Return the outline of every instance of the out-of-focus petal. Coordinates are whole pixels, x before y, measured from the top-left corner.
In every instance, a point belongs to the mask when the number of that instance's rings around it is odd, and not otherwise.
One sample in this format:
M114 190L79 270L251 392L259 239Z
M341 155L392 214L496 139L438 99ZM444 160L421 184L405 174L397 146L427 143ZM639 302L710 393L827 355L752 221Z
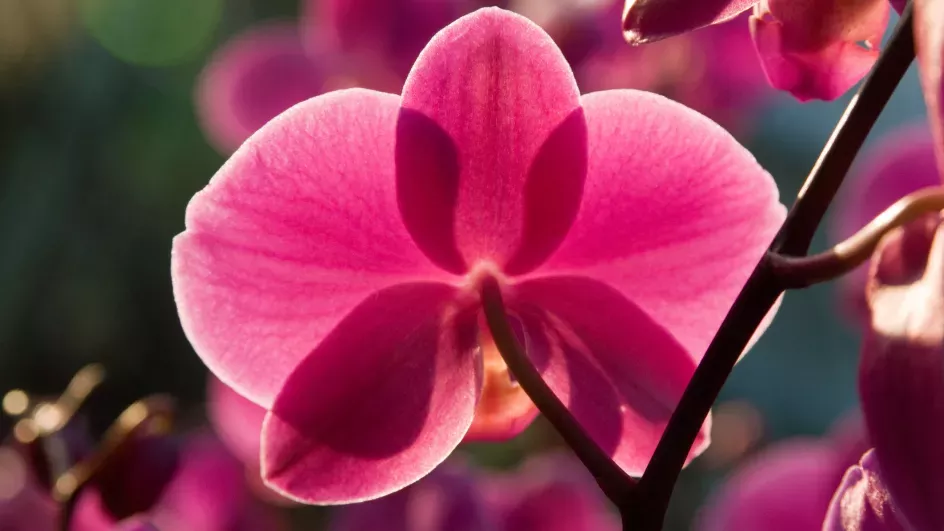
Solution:
M48 494L42 489L29 469L27 462L19 452L10 446L2 446L0 450L0 527L6 531L53 531L57 528L58 510L56 505Z
M231 153L249 136L274 117L294 105L317 95L323 91L324 77L323 67L307 55L293 25L274 24L254 29L235 38L217 51L203 71L197 85L196 99L198 116L205 133L214 146L223 153Z
M774 180L757 164L752 155L716 124L701 115L661 96L630 90L595 92L582 98L590 130L590 165L580 212L565 241L540 272L544 274L575 274L600 280L613 287L669 331L696 360L700 359L734 300L777 231L785 215Z
M160 531L155 525L145 518L137 518L124 521L116 526L112 531Z
M898 521L895 508L882 479L878 463L873 451L870 451L863 456L861 463L848 469L832 499L829 509L822 527L822 531L907 531Z
M291 374L267 417L263 427L262 473L268 485L287 497L309 503L349 503L372 499L394 492L422 478L446 458L460 442L471 424L478 395L480 361L475 355L475 313L454 308L455 288L442 284L418 283L398 285L375 293L345 318Z
M764 0L756 5L751 20L751 31L766 74L772 86L778 89L788 91L801 101L813 99L832 100L844 93L870 70L879 53L877 49L888 22L889 5L886 0Z
M376 290L413 278L434 278L441 274L416 247L400 220L395 191L394 164L395 127L398 97L359 89L329 93L297 105L264 127L234 154L205 189L194 196L187 209L186 231L174 238L172 257L172 278L176 302L185 333L204 362L225 383L261 406L268 407L290 372L350 310Z
M630 44L640 44L665 38L731 19L756 4L758 0L626 0L623 16L623 30L625 38Z
M944 529L944 451L944 344L944 226L937 220L930 251L910 257L897 252L894 244L906 233L916 233L919 238L929 239L927 220L920 220L886 235L873 258L873 276L870 287L871 328L864 341L859 374L859 387L864 416L876 457L881 464L882 478L904 519L916 530Z
M533 338L547 336L548 360L535 363L543 367L543 377L594 440L629 474L640 475L648 462L671 414L695 367L694 361L671 335L646 313L616 290L598 281L583 277L550 277L527 281L515 286L509 294L509 306L522 317L528 335ZM692 457L702 452L708 443L708 431L710 422L706 422L691 452ZM533 344L525 346L532 355L538 354Z
M235 455L246 464L258 467L260 455L260 438L266 410L240 395L224 384L217 378L211 375L207 384L207 405L209 419L220 438Z
M944 2L937 0L914 0L914 21L915 43L921 82L935 143L940 168L944 174L944 104L942 104L942 92L944 88L942 84L942 74L944 74Z
M464 17L440 32L423 51L406 81L397 133L397 187L403 219L414 239L432 260L447 270L460 274L480 260L492 261L509 274L520 274L535 268L559 245L577 213L586 170L586 128L573 75L556 44L538 26L518 15L492 7Z
M883 139L877 146L867 151L863 160L857 165L836 202L836 209L830 228L830 238L837 243L851 236L899 199L912 192L941 183L936 168L934 144L926 124L904 127ZM839 285L843 302L856 318L866 322L868 315L865 298L865 287L869 266L863 265L841 279ZM923 261L924 255L920 253L913 253ZM907 238L902 243L909 243Z
M492 531L496 529L491 517L484 504L473 477L466 468L446 462L420 481L403 490L376 500L347 506L337 509L330 531Z
M839 483L846 465L840 462L841 455L824 441L798 440L781 443L763 452L737 470L708 502L699 515L697 531L819 531L832 495Z

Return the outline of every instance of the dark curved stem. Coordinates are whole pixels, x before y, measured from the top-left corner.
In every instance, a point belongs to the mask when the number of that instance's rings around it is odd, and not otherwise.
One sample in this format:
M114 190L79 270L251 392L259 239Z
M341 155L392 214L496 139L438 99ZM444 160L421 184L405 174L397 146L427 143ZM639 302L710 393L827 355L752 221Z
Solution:
M786 287L777 276L768 252L757 266L726 317L696 370L669 422L631 501L627 506L633 531L656 531L661 530L672 491L692 445L705 419L741 353L766 314ZM904 13L894 36L870 75L847 109L808 178L804 188L771 247L771 251L787 255L801 255L806 253L816 230L868 133L914 58L914 48L910 4Z
M488 326L500 354L511 372L527 395L558 432L593 476L606 496L617 504L632 497L636 481L627 475L590 437L566 407L548 386L530 359L522 350L510 326L499 285L494 278L489 277L483 280L481 291L482 303Z

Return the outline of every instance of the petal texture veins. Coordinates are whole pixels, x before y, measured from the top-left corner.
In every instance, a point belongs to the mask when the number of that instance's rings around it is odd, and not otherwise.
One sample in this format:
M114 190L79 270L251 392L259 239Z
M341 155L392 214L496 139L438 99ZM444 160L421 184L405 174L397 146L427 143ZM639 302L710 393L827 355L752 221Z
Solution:
M332 92L292 108L247 141L191 201L187 209L186 231L175 239L171 256L174 292L183 328L199 356L222 381L263 407L268 407L290 372L350 310L372 293L410 278L434 278L440 273L415 246L400 219L396 201L394 170L394 139L398 97L362 90Z
M744 148L719 126L703 116L661 96L632 90L618 90L586 94L582 99L590 130L589 170L580 212L565 241L539 273L544 274L570 273L590 277L612 286L670 332L696 360L700 359L723 318L786 216L773 180Z
M623 29L626 40L632 44L639 44L661 39L731 19L756 4L758 0L702 0L698 1L682 0L626 0L623 18Z
M397 188L403 220L420 247L433 261L453 273L462 273L479 260L490 260L509 274L523 273L542 263L563 238L575 217L586 172L586 124L579 106L579 94L570 68L550 37L526 18L495 8L487 8L459 20L437 34L421 54L405 84L397 133Z
M450 308L457 292L445 284L415 283L398 285L376 293L358 307L296 368L279 394L263 425L262 473L269 486L285 496L308 503L348 503L381 497L407 486L429 473L459 444L471 424L478 395L480 362L475 355L475 312L457 312Z
M527 347L530 355L546 357L535 361L548 384L602 449L610 454L619 465L631 475L640 475L648 462L671 414L695 367L695 362L665 329L616 290L598 281L582 277L549 277L524 282L514 287L510 306L522 317L530 339ZM692 449L692 458L708 447L708 421Z
M904 520L918 531L944 528L944 451L944 292L944 229L935 213L933 226L921 219L885 236L873 259L873 276L870 287L869 302L872 311L871 328L864 341L859 376L859 387L864 415L876 456L881 465L882 477ZM896 244L907 232L932 243L911 256Z
M887 0L763 0L755 6L751 22L751 30L766 74L772 86L789 92L802 102L812 99L832 100L844 93L868 73L878 56L878 46L888 22L889 6Z
M204 131L211 143L222 153L231 153L253 133L274 117L296 104L319 94L323 91L324 77L323 66L308 56L293 25L271 24L250 31L235 38L216 52L201 75L196 92L197 112Z

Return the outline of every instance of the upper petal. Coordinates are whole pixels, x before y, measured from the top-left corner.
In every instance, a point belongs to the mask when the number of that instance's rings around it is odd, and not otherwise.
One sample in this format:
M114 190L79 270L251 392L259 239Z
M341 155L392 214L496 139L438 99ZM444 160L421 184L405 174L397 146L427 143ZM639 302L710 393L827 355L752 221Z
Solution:
M944 104L942 104L942 93L944 86L941 81L944 70L944 2L937 0L914 0L914 21L915 43L921 83L935 140L936 150L940 167L944 172Z
M623 29L626 40L633 44L639 44L661 39L731 19L756 4L759 0L626 0L623 16Z
M695 359L700 359L738 293L770 243L786 214L773 179L757 164L752 155L719 126L699 114L661 96L630 90L591 93L582 99L590 130L590 166L579 215L563 244L539 273L553 274L567 272L598 279L613 287L667 329Z
M524 17L492 7L462 18L438 33L423 51L405 83L397 135L397 175L400 206L407 227L422 250L438 265L459 274L479 260L490 260L510 274L523 273L537 266L557 247L576 215L586 171L586 128L573 75L562 54L546 33Z
M938 222L930 250L912 258L898 253L894 244L904 233L915 232L922 238L928 238L926 224L919 220L886 236L873 258L873 276L870 288L871 329L864 340L859 377L859 387L864 416L877 458L881 464L882 478L903 517L917 530L944 529L944 507L940 502L944 497L944 409L944 226Z
M526 281L513 287L508 303L524 322L528 335L534 340L525 345L530 355L545 355L548 359L535 361L548 384L561 399L592 438L629 474L640 475L648 462L670 416L695 368L694 361L670 334L642 310L614 289L598 281L582 277L549 277ZM690 453L694 457L708 446L707 421Z
M269 406L290 371L356 305L374 291L409 278L427 278L440 274L415 246L400 219L396 203L393 157L397 96L359 90L329 93L293 107L246 142L187 206L187 230L175 238L172 255L172 280L181 323L196 352L222 381L261 406Z
M883 482L879 465L873 451L869 451L862 458L860 463L849 468L834 495L822 527L823 531L906 531L899 521L896 509Z
M380 497L405 487L429 473L459 444L471 423L478 395L480 362L475 355L475 312L458 312L453 306L456 290L444 284L416 283L396 286L377 292L359 306L295 369L278 396L263 425L263 475L268 485L287 497L312 504L348 503Z
M248 137L271 119L292 106L322 92L324 83L324 67L307 55L294 26L285 24L271 24L259 27L240 35L217 50L201 74L196 91L196 109L205 133L216 148L224 153L231 153Z

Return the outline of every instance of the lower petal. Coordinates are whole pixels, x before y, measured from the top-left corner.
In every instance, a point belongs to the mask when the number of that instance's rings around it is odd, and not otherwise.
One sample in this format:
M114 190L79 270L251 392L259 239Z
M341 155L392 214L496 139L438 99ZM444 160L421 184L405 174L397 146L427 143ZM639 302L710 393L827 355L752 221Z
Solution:
M611 287L598 281L581 277L549 277L525 282L513 287L509 295L510 306L521 315L530 338L544 337L548 346L548 360L539 362L546 382L568 407L590 436L630 475L640 475L644 470L685 387L694 371L695 363L682 346L662 327L637 306ZM707 447L709 422L707 420L689 455L693 458Z
M479 361L475 354L475 312L456 310L454 288L438 283L401 284L375 293L348 315L290 375L263 424L262 447L263 475L269 486L287 497L307 503L330 504L363 501L390 494L422 478L446 458L465 436L473 417L478 396Z

